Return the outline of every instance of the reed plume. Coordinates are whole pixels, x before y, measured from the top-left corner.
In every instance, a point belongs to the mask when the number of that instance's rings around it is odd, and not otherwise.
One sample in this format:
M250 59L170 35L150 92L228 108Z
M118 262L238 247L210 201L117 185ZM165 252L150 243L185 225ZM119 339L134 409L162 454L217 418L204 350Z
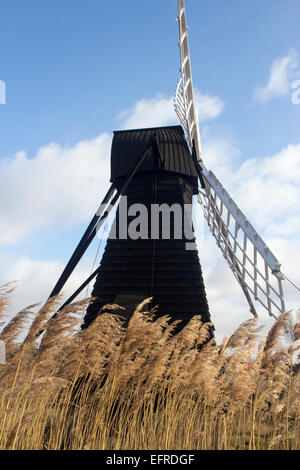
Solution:
M138 306L127 323L120 305L105 305L91 325L83 331L80 327L89 299L72 304L58 312L61 296L47 302L36 314L32 310L33 306L23 310L5 326L1 334L10 348L7 363L0 366L0 449L261 449L299 449L300 411L300 393L299 352L300 328L297 314L292 323L289 312L280 316L265 338L261 338L261 329L255 320L247 320L228 338L218 345L211 335L214 327L209 323L203 323L200 316L194 316L187 325L178 332L178 322L172 322L169 316L156 317L156 308L150 308L151 299L147 299ZM0 288L0 314L9 307L10 284ZM282 334L288 334L292 342L285 349L282 344ZM25 326L28 330L23 341L18 340Z

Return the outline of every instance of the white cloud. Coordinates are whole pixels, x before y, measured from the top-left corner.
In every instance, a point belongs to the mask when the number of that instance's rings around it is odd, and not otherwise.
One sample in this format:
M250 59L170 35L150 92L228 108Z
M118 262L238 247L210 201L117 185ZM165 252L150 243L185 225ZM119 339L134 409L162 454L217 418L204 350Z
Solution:
M296 145L290 145L271 157L259 158L253 158L243 163L239 169L230 176L232 191L238 203L250 219L255 218L257 225L268 232L268 225L283 224L289 227L291 220L295 222L298 215L300 204L300 189L299 185L300 177L300 144Z
M155 127L178 124L178 118L174 110L173 97L167 97L163 95L157 95L155 98L149 99L144 98L138 101L133 108L128 109L119 115L119 118L122 122L122 128L126 129ZM224 104L220 97L203 94L196 90L195 95L195 100L198 112L199 120L200 122L217 117L223 112Z
M19 242L27 235L41 228L50 227L61 224L67 228L87 220L93 210L97 211L97 206L109 183L111 137L107 134L103 134L93 139L82 141L69 148L62 147L58 144L53 143L39 149L35 157L29 158L25 152L18 152L14 156L0 160L0 184L2 195L0 221L0 244L11 244Z
M199 122L201 122L218 117L223 111L224 107L224 103L219 96L213 96L206 94L201 94L197 89L195 92L195 100L198 113Z
M138 101L133 108L128 109L119 115L119 119L122 120L122 128L125 129L156 127L167 125L171 125L177 122L177 117L173 107L173 98L166 97L162 95L157 95L154 99L148 99L144 98Z
M238 166L240 157L240 151L237 144L228 132L227 135L212 136L204 127L202 134L202 151L203 157L206 167L215 172L219 179L221 180L229 174L233 173Z
M254 93L254 101L263 103L274 98L289 95L291 88L291 83L294 77L298 76L297 68L299 66L297 50L291 49L285 57L276 58L272 65L267 84L264 86L257 87Z

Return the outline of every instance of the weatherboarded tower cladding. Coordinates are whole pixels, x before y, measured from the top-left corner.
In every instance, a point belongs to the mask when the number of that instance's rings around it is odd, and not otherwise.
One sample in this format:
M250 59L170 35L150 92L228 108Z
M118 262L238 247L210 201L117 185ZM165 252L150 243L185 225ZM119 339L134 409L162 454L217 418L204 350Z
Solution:
M182 320L182 327L195 315L201 315L204 322L210 321L210 317L199 259L197 250L191 248L195 240L185 234L190 231L193 235L191 214L184 212L184 205L192 205L192 196L198 192L198 175L181 126L119 131L115 131L111 152L111 181L118 190L122 188L143 155L144 157L124 193L116 214L115 220L101 262L100 268L91 295L97 299L88 307L84 321L83 329L95 319L104 303L116 303L126 308L125 315L130 315L137 304L146 298L153 297L153 305L159 305L158 315L170 315L173 320ZM147 222L141 229L141 238L133 239L124 234L124 215L127 207L134 211L134 204L142 204L147 210L148 217ZM159 225L154 227L150 210L166 203L170 209L175 204L182 208L182 234L174 222L176 216L174 210L169 210L170 221L162 220L164 216L160 214ZM134 215L126 215L126 232L132 221L137 220L138 212ZM167 221L170 230L166 232Z

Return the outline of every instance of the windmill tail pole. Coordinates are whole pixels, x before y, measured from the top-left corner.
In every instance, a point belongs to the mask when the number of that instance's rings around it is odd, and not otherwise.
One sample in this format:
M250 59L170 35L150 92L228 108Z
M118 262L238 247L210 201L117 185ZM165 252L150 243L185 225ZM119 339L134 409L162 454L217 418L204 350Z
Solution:
M59 279L58 280L51 293L48 300L52 297L58 295L65 284L91 242L92 240L91 235L93 232L97 223L101 217L104 210L104 206L108 203L112 196L115 190L114 185L112 184L105 196L98 210L95 214L89 225L76 248ZM101 207L102 209L101 213L100 211Z
M79 294L94 278L98 273L100 269L100 265L81 285L67 300L58 310L56 314L53 315L52 319L61 311L75 299Z

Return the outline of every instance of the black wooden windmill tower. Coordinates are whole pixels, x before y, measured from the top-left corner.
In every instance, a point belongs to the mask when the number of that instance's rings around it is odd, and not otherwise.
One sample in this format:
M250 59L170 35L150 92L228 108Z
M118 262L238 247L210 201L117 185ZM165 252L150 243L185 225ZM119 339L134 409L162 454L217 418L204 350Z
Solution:
M82 289L93 280L94 284L92 295L96 299L87 309L83 327L87 327L99 313L102 306L108 303L116 303L125 307L130 314L136 305L146 298L153 297L153 305L159 305L158 315L170 315L172 319L180 319L183 327L194 315L201 315L204 323L210 321L210 317L201 268L193 231L191 206L194 195L203 209L205 218L217 244L239 283L248 302L253 315L258 316L253 303L257 302L273 316L275 311L283 312L285 308L281 282L283 278L278 261L260 237L213 173L206 168L202 159L198 121L194 99L184 0L178 0L179 46L180 50L181 76L174 98L175 110L182 125L164 127L118 131L114 132L111 153L111 186L52 292L50 297L59 293L89 245L115 205L119 203L114 221L100 265L96 270L77 290L61 308L75 299Z

